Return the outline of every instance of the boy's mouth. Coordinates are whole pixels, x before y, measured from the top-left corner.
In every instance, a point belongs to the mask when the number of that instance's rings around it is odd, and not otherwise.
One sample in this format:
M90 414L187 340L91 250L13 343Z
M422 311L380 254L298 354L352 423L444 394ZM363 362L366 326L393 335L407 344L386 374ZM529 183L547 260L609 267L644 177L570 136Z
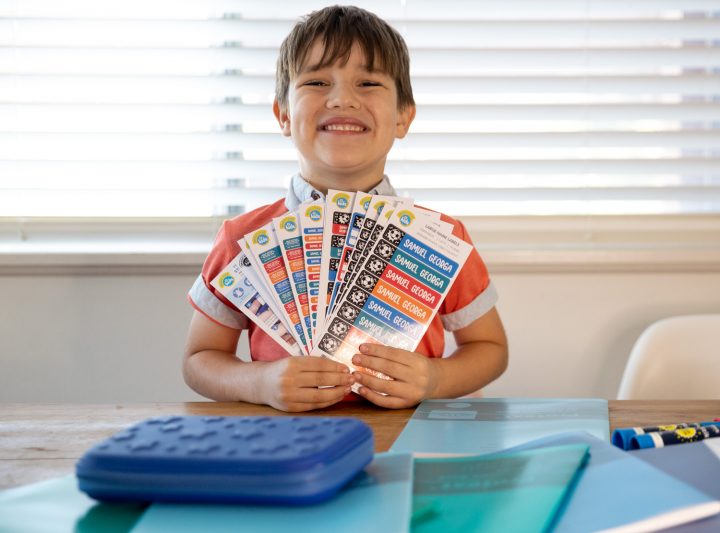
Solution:
M365 124L358 120L350 118L339 118L330 119L321 123L318 129L321 131L347 133L362 133L368 131L369 129Z

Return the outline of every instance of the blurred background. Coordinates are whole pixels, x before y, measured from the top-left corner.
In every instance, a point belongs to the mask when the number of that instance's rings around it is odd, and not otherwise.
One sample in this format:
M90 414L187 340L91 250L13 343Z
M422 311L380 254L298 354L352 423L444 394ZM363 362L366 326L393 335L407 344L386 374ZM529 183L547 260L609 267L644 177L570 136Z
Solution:
M642 330L656 320L676 314L720 312L720 6L714 0L462 1L378 1L354 2L388 20L405 38L411 51L411 71L418 114L409 136L394 146L386 169L397 189L421 204L461 218L466 223L500 293L499 308L510 338L511 364L506 374L484 392L491 396L615 396L632 345ZM292 143L280 135L271 110L277 47L299 17L328 3L315 1L165 0L90 1L0 0L0 401L69 402L181 401L200 398L185 387L180 370L186 329L192 310L185 299L222 220L280 198L297 167Z

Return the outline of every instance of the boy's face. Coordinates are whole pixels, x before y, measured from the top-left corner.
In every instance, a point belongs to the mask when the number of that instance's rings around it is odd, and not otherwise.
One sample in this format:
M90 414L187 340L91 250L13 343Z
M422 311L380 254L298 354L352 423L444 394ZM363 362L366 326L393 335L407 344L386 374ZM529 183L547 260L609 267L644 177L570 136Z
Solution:
M366 189L376 184L383 174L387 155L395 139L404 137L415 114L414 106L398 111L395 79L380 71L368 72L362 49L357 45L353 46L347 64L338 63L319 69L315 68L323 54L322 42L315 42L305 63L296 77L291 79L288 92L288 109L282 110L275 101L274 110L284 135L291 137L299 153L301 174L315 185L324 188Z

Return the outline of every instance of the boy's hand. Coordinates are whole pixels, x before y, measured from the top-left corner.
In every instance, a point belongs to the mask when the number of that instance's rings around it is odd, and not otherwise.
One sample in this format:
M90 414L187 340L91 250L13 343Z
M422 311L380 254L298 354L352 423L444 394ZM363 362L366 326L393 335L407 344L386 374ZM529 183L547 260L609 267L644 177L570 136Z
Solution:
M396 348L375 344L363 344L359 346L361 353L354 356L352 362L357 366L380 372L394 379L391 380L381 379L361 370L354 373L355 381L361 385L358 393L373 403L383 407L394 408L404 408L414 406L423 400L431 396L438 382L437 368L432 359L419 354Z
M354 381L354 377L350 375L348 367L340 363L321 357L305 356L301 357L288 357L267 364L261 386L265 393L265 397L263 402L277 409L289 412L307 411L327 407L341 401L350 391L350 386Z

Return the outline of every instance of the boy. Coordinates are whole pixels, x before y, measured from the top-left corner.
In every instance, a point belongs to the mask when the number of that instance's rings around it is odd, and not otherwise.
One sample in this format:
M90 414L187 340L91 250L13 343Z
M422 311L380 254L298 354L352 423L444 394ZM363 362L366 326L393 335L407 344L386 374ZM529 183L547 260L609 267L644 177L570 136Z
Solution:
M345 398L354 382L360 384L359 394L377 405L393 408L411 407L427 398L459 397L481 388L501 375L507 366L507 344L502 324L494 305L496 296L478 252L473 250L415 353L374 344L363 344L352 362L394 378L390 382L362 372L350 373L345 365L320 357L289 357L278 344L231 306L209 283L238 253L237 239L305 201L323 197L329 188L391 195L395 192L384 173L386 157L395 139L404 137L416 113L409 76L409 60L405 43L398 33L378 17L359 8L334 6L315 12L295 26L281 46L277 69L276 94L273 109L283 135L291 137L299 153L300 173L293 178L286 198L225 222L189 298L196 310L191 322L183 368L186 383L202 395L220 401L242 401L267 404L285 411L303 411L327 407ZM249 329L252 362L242 362L235 354L241 330ZM450 357L441 358L444 348L443 326L454 333L458 348ZM463 224L443 215L441 219L454 224L453 234L471 242Z

